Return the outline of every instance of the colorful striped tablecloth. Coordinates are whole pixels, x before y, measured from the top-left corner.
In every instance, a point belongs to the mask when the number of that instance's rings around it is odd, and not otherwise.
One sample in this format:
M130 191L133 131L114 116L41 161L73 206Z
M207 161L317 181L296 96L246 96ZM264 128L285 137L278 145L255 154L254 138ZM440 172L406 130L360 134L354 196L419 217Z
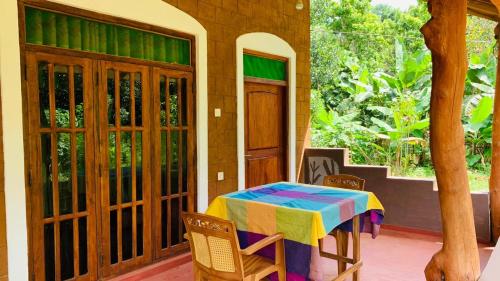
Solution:
M318 240L325 237L331 231L337 227L348 230L352 227L352 218L357 215L361 215L361 231L370 232L375 238L383 218L383 206L373 193L343 189L301 184L281 182L257 187L217 197L209 206L207 214L221 218L234 221L238 230L241 247L244 248L267 236L280 232L284 232L287 269L287 280L307 280L312 279L319 280L318 271L319 262L315 262L319 255ZM270 258L274 258L274 250L272 246L259 253Z

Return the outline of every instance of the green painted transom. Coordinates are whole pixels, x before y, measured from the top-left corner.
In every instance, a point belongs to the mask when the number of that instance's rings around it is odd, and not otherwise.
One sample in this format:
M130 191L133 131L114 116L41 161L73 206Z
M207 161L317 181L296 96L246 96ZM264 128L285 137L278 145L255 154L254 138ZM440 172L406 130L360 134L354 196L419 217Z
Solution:
M112 55L153 61L185 65L191 65L191 51L190 40L172 37L113 24L105 23L34 8L27 6L25 11L26 19L26 43L40 45Z
M261 78L273 80L283 81L287 81L286 68L286 62L278 60L270 59L248 54L244 54L244 75L248 77Z

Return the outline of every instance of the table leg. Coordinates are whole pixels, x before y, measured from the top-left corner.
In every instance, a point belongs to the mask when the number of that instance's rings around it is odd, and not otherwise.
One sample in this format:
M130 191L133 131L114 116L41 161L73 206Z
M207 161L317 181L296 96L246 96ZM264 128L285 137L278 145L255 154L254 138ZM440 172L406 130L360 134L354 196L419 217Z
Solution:
M353 218L353 260L354 264L355 264L360 261L360 219L359 215ZM359 269L353 273L353 281L359 281Z
M337 250L337 255L345 257L349 256L348 255L348 248L349 234L346 232L337 229L336 231L335 229L335 234ZM343 273L346 269L346 262L342 261L343 260L339 260L337 261L338 265L338 274L339 274Z

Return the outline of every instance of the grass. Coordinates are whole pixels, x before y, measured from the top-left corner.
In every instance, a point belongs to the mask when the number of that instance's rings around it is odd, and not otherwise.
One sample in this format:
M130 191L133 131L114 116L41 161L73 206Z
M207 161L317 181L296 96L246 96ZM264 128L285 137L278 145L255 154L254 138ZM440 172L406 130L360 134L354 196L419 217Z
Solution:
M488 192L489 188L489 172L481 170L469 170L468 173L470 190L473 192ZM409 170L404 176L408 177L429 178L435 178L434 170L430 167L417 167Z

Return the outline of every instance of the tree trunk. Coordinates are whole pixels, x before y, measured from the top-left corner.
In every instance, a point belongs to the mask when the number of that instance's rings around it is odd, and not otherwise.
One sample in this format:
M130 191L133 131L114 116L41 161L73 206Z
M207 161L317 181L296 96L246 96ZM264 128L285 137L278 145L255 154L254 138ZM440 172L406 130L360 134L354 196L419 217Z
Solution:
M491 218L493 239L496 243L500 235L500 63L497 65L497 71L495 93L493 120L492 147L492 153L491 168L489 188L490 194ZM495 29L495 37L498 43L499 42L500 28L500 23ZM500 53L497 58L499 63L500 61Z
M465 148L464 133L461 121L462 107L466 73L467 69L465 36L466 26L467 0L429 0L428 5L432 18L422 29L426 43L432 54L433 69L430 117L431 154L439 189L439 196L443 229L443 248L435 254L425 269L425 273L427 281L442 281L443 275L447 281L476 281L480 274L480 267L473 215L472 202L469 189L465 156Z

